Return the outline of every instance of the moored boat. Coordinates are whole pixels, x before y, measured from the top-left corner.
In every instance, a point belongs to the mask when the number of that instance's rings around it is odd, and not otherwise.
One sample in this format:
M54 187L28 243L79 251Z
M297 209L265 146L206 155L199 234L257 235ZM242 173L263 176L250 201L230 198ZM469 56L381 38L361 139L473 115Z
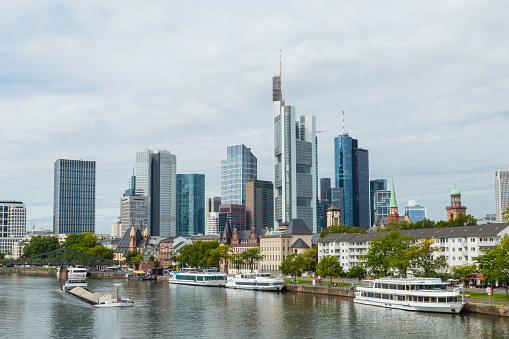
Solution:
M271 277L270 273L259 273L257 274L238 274L227 279L226 286L227 288L244 289L253 290L276 291L281 291L284 287L284 281L281 277L273 278Z
M459 313L465 305L458 290L446 291L446 284L437 278L381 278L370 281L370 286L357 286L354 301L356 303L404 310L446 313Z
M133 300L127 297L120 297L118 287L122 285L123 284L115 284L117 292L117 297L110 295L104 295L103 297L98 299L97 304L93 305L96 307L132 307L135 305Z
M199 286L224 287L226 283L226 274L218 272L216 269L205 269L202 271L184 269L180 271L171 272L169 283L170 284L192 285Z

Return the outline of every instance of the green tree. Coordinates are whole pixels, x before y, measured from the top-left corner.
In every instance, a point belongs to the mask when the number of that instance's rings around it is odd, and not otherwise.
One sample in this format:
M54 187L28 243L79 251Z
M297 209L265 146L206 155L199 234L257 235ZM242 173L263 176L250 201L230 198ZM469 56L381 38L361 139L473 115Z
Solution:
M301 255L305 262L305 266L304 269L305 271L314 272L316 271L316 266L318 262L318 251L316 247L315 245L315 247L307 249L306 251L301 254Z
M254 265L255 263L259 263L265 256L260 254L260 249L259 247L256 247L245 250L241 255L246 265L250 268L251 272L253 272Z
M466 280L470 280L473 276L477 274L478 270L477 266L474 262L473 264L469 264L454 266L451 269L451 277L455 279L461 279L464 283L465 281Z
M403 255L408 250L410 241L415 238L412 236L403 236L398 232L391 232L381 236L378 238L371 241L368 247L366 254L362 256L363 264L369 273L378 276L388 276L390 271L395 268L399 268L401 276L406 276L406 270L409 266L403 261L398 261L397 257Z
M478 263L480 274L488 276L489 280L505 281L506 285L509 280L509 235L505 234L501 240L501 244L492 249L486 250L483 255L482 255L473 259ZM509 301L509 295L506 287L506 300Z
M25 245L23 252L25 257L35 256L56 250L61 247L60 246L58 238L53 236L42 236L38 235L31 238L29 244Z
M440 272L446 265L446 260L444 255L435 255L435 253L441 250L437 247L433 247L434 241L433 239L421 239L414 245L410 247L406 253L407 256L410 260L412 266L419 276L428 277L435 277L439 276Z
M322 238L329 234L340 233L356 233L367 234L366 230L362 229L358 227L352 227L345 225L333 225L326 227L320 234L320 238Z
M230 261L238 272L239 272L242 267L243 266L247 263L246 262L242 253L233 252L230 256Z
M287 256L282 262L280 266L280 269L283 274L287 275L291 275L295 277L297 277L301 276L304 270L306 265L305 261L302 257L302 256L294 253Z
M97 245L87 250L87 254L98 257L108 259L113 259L114 257L114 253L113 249L109 249L105 247L102 245Z
M226 267L228 266L228 262L231 254L231 250L232 246L230 245L225 245L217 247L209 252L209 258L207 259L207 263L208 267L217 267L219 268L222 262L224 262Z
M351 267L349 271L347 272L347 276L350 278L359 278L357 279L363 278L365 277L367 273L365 268L361 265L356 265L352 267Z
M0 251L0 260L6 259L5 258L6 253L1 253Z
M508 206L503 213L503 216L506 221L509 222L509 204L508 202Z
M329 276L331 284L333 277L338 277L343 275L343 270L341 265L335 256L328 255L323 257L317 264L317 269L316 273L320 276L324 278Z
M211 251L219 247L218 241L198 241L193 244L189 244L183 247L180 251L178 260L182 268L183 267L211 267L208 261L211 255Z
M393 219L389 221L388 222L386 226L385 224L385 228L381 229L378 230L380 231L393 231L404 230L413 229L413 224L410 222L406 220L399 220Z
M135 262L142 261L143 259L143 254L138 252L139 251L133 250L131 251L129 251L126 256L126 261L130 261Z

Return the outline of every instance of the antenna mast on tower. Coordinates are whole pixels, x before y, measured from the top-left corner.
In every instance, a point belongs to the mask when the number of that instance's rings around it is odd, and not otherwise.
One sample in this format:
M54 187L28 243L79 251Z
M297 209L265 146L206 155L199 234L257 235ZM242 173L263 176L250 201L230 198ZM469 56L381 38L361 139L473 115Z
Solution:
M343 132L343 136L345 133L345 122L344 113L344 109L342 112L342 122Z

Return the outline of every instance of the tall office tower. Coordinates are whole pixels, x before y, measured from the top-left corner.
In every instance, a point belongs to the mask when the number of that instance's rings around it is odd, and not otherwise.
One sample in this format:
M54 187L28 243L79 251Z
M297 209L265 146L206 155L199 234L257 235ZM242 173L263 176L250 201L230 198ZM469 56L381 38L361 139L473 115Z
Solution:
M205 235L207 235L220 234L219 219L219 212L209 212L208 214L206 226Z
M320 178L320 200L322 201L326 201L327 197L327 189L331 188L331 179L329 178Z
M370 180L370 202L371 224L375 222L376 221L375 214L375 193L379 190L387 190L387 180L385 179L373 179L375 180Z
M151 210L150 223L150 235L165 237L176 236L176 156L165 150L145 150L136 153L136 164L134 168L134 177L129 181L135 181L135 188L134 190L137 195L150 197Z
M238 230L245 230L249 229L246 224L246 210L245 205L221 205L219 208L219 222L220 232L222 232L226 223L227 219L231 228L235 228Z
M331 179L329 178L320 178L320 193L321 221L320 219L321 224L321 228L322 230L326 228L327 226L327 220L326 213L327 209L332 206L328 203L327 194L327 189L331 188ZM317 204L317 208L318 210L318 206Z
M344 193L343 188L337 188L331 187L326 190L326 200L328 203L326 211L331 207L335 207L339 209L341 212L341 225L345 225L345 221L344 216L342 212L344 208Z
M274 154L274 215L275 219L274 224L275 229L278 229L280 224L299 218L303 219L305 223L313 232L317 232L316 213L316 203L317 199L316 182L316 124L314 116L302 116L296 121L295 107L286 105L286 102L282 100L281 85L281 76L274 76L273 81Z
M95 233L95 175L96 165L95 161L70 160L66 159L58 159L54 165L54 187L53 234L77 234L85 232Z
M496 214L496 218L497 222L505 222L503 214L508 206L509 200L509 169L503 169L501 170L495 170L495 194Z
M252 227L256 229L268 228L272 228L274 217L274 209L273 184L269 181L256 180L246 184L246 226L248 229Z
M379 218L389 217L388 216L389 212L389 208L391 196L391 192L388 190L377 190L374 195L374 216L373 223L377 222Z
M0 201L0 253L5 253L12 254L13 248L13 244L15 244L22 240L26 235L26 210L25 206L22 202L10 201Z
M177 174L177 236L187 237L199 234L205 234L205 174Z
M336 187L341 187L344 191L344 210L342 213L346 225L359 227L367 230L370 226L369 180L369 158L368 151L358 147L358 141L352 138L346 133L335 137L335 165Z
M221 205L228 205L233 204L242 205L246 205L246 183L257 179L257 158L252 154L251 150L241 143L241 145L227 146L227 156L221 160Z
M418 205L416 200L409 200L408 202L408 206L405 206L405 212L413 223L426 219L426 207L424 206Z
M205 213L206 226L205 227L205 233L206 235L213 234L220 234L218 233L209 233L216 229L216 225L218 221L217 219L211 218L211 213L218 212L219 212L219 207L221 204L221 197L209 197L211 198L206 198ZM212 224L210 226L209 223L209 219Z
M142 196L130 195L126 195L121 198L121 214L120 220L121 228L120 233L122 237L128 229L129 230L133 226L141 231L143 231L146 227L150 228L150 197Z

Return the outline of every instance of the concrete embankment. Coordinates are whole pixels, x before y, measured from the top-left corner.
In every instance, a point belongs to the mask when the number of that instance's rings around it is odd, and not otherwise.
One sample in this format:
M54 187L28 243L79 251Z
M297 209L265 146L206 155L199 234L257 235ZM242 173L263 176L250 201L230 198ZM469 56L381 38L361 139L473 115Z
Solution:
M11 273L9 274L15 273L19 274L38 275L56 275L57 270L53 269L32 269L12 268L0 268L0 273Z
M292 292L311 293L344 297L353 298L355 297L354 290L346 288L320 286L316 286L293 284L285 284L287 291ZM467 300L464 307L463 312L467 312L491 315L509 317L509 305L497 305L477 303L472 303Z

